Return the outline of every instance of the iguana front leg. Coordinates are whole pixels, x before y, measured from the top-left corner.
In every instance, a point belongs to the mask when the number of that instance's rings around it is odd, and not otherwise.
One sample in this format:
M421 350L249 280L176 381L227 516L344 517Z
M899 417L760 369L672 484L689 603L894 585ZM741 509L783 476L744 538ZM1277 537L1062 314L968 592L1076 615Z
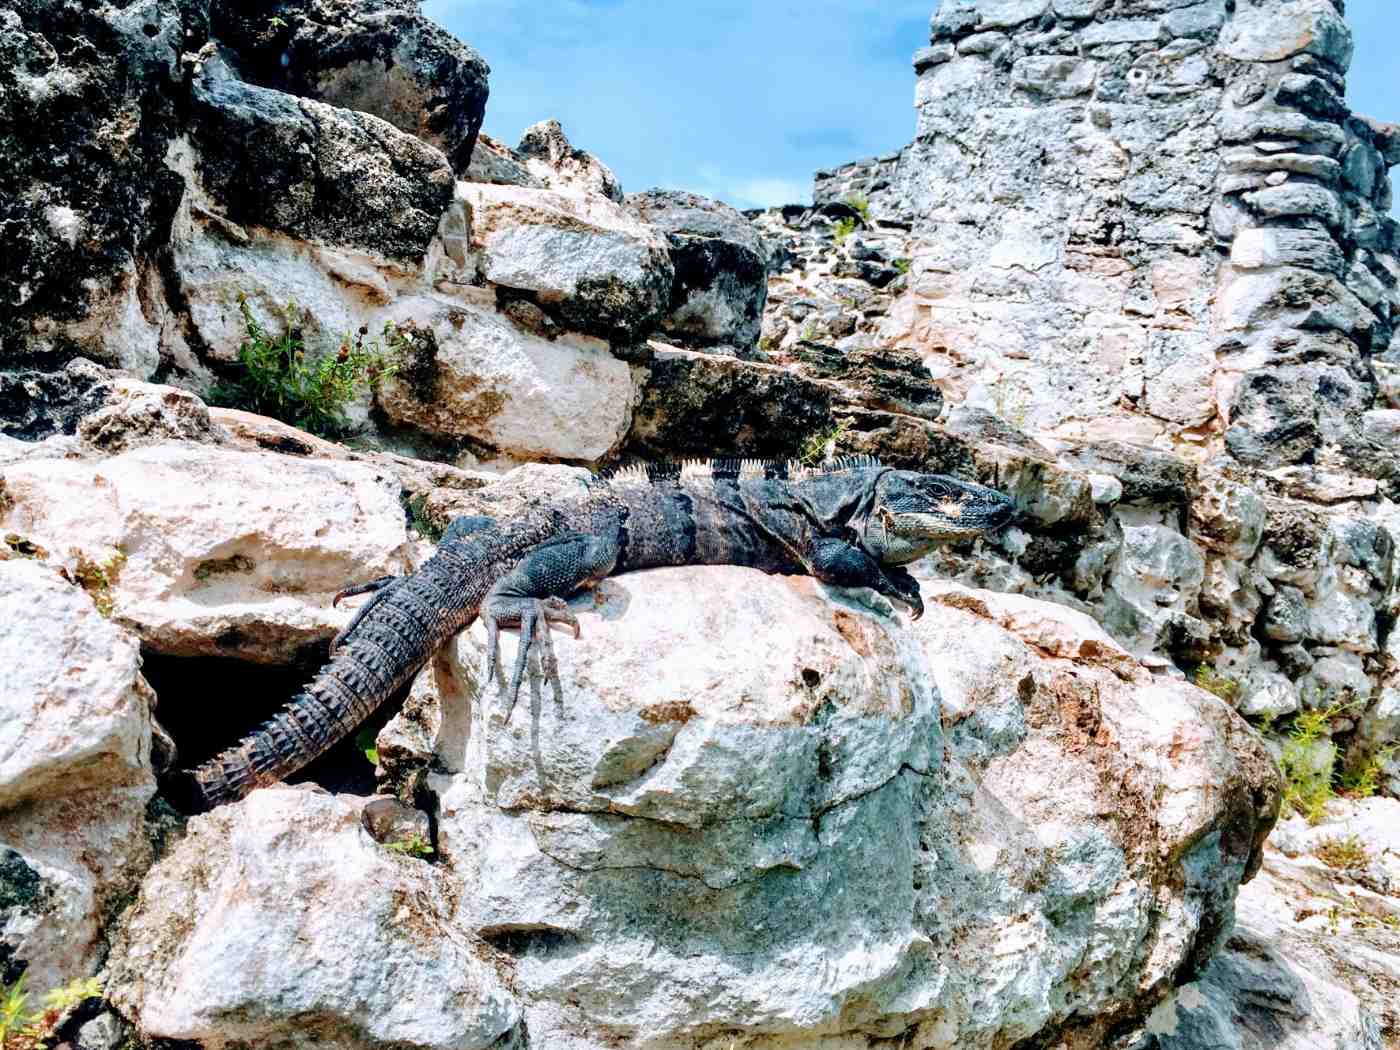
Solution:
M918 619L922 615L924 608L918 583L903 567L885 567L858 547L840 539L826 538L814 541L809 568L810 574L823 582L838 586L871 588L886 597L907 606L912 619Z
M578 622L561 600L580 589L594 585L610 574L616 564L620 548L618 535L599 536L575 532L562 534L528 551L514 569L494 586L482 604L481 615L488 637L487 661L484 676L487 681L499 670L499 628L520 626L521 635L514 673L507 689L506 721L511 717L532 648L539 646L541 668L558 701L562 703L562 688L549 631L552 624L561 623L571 626L578 637Z

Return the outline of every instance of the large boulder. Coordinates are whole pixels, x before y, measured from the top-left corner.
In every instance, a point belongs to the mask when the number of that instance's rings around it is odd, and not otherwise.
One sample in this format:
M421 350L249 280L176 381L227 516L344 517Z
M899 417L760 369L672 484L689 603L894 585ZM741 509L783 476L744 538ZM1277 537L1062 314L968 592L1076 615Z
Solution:
M1298 816L1278 827L1271 838L1259 877L1239 892L1236 925L1225 947L1196 981L1180 988L1156 1010L1147 1027L1149 1050L1385 1050L1400 1026L1400 868L1400 801L1375 797L1358 803L1334 801L1321 824L1311 828Z
M293 96L238 80L218 51L207 48L199 61L191 93L193 120L190 128L200 183L225 219L242 226L262 226L302 240L359 249L402 263L420 262L452 197L453 173L443 153L375 116Z
M459 182L456 195L467 211L473 247L480 250L480 275L499 288L527 294L565 327L629 345L649 335L667 308L674 272L666 243L659 232L607 198L512 186Z
M627 207L668 235L675 272L669 311L661 326L671 337L701 347L725 345L745 352L752 349L758 340L767 293L766 255L756 228L739 212L726 204L682 191L653 190L628 196Z
M284 1047L416 1047L425 1050L486 1050L515 1029L520 1013L490 948L453 921L455 889L437 866L378 845L362 827L357 800L313 790L275 787L193 821L186 837L151 871L117 938L109 968L109 998L149 1036Z
M687 568L612 579L582 603L583 638L557 640L564 706L536 682L507 723L497 686L480 687L484 637L476 627L419 677L411 709L380 736L401 766L416 759L438 799L438 852L466 886L457 920L514 957L514 982L531 1036L571 1050L635 1043L671 1049L715 1038L764 1037L776 1047L1000 1046L1027 1039L1099 1046L1110 1026L1147 1015L1170 986L1202 968L1229 929L1235 887L1254 872L1279 798L1275 769L1259 739L1219 700L1184 683L1151 676L1086 616L1038 601L944 586L926 589L929 609L913 631L804 579L774 579L740 568ZM515 649L507 635L501 658L509 668Z
M399 0L217 0L210 6L211 31L237 53L240 67L248 79L263 86L377 116L442 151L457 172L464 172L471 159L487 102L489 67L479 54L420 13L418 3Z
M441 438L472 441L515 457L592 462L606 457L620 445L630 426L635 393L629 364L613 356L602 340L569 332L550 340L490 309L425 297L398 301L389 316L417 325L418 337L413 364L380 386L376 401L389 420Z
M54 3L49 0L7 0L0 4L0 221L7 246L0 260L0 313L7 319L0 333L0 350L8 362L27 362L47 370L81 352L148 376L160 363L159 276L144 247L161 239L181 189L163 162L176 128L180 60L187 32L177 0L144 0L123 4Z
M42 992L92 974L101 959L103 924L150 860L144 812L155 788L151 765L151 707L155 698L141 675L137 639L102 616L93 597L34 560L0 560L0 983L11 983L24 973L31 989Z
M135 630L145 645L169 655L223 655L270 663L290 661L306 643L329 637L347 621L347 611L330 608L330 597L350 583L405 570L409 547L399 483L388 471L357 463L300 459L267 452L243 452L169 441L99 461L29 460L6 466L3 476L6 498L0 506L0 531L41 549L72 573L89 577L116 621Z

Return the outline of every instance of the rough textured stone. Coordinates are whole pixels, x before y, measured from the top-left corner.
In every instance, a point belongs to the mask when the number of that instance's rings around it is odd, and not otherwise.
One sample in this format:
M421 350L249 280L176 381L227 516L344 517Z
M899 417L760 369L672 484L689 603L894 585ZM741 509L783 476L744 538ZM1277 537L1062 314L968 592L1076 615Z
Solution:
M401 0L212 0L210 11L212 32L237 52L240 67L248 79L263 86L376 116L441 150L458 173L468 168L487 102L489 68L481 56Z
M452 196L452 171L443 153L378 118L237 81L218 54L205 55L191 91L194 110L193 139L202 186L228 219L240 225L264 226L302 239L367 250L404 263L421 259Z
M353 801L307 789L274 788L195 820L185 838L151 871L122 929L111 960L111 999L149 1037L207 1040L233 1039L278 1046L409 1045L446 1050L485 1050L516 1026L520 1008L495 969L490 949L453 922L452 895L440 870L424 861L384 850L365 833Z
M624 200L622 188L612 170L597 157L571 145L557 120L549 119L533 125L524 132L514 154L522 160L528 172L551 189L588 195L600 195L618 203Z
M650 332L668 308L675 271L662 235L608 199L513 187L458 183L458 199L470 210L471 234L481 249L481 273L492 284L533 294L537 302L568 328L629 343Z
M612 356L601 340L570 334L551 340L523 330L492 311L443 301L406 299L397 303L391 314L432 333L431 343L420 345L414 363L401 374L381 385L375 401L393 423L410 425L430 434L453 439L468 438L499 451L525 458L543 457L590 462L604 458L621 444L631 423L635 384L628 364Z
M171 655L229 655L262 662L288 662L305 643L328 637L345 624L348 611L331 609L329 598L349 582L404 570L408 538L397 481L384 471L348 462L309 461L270 453L244 453L174 442L129 452L98 463L45 460L29 461L4 468L7 500L0 527L45 549L76 572L84 559L96 566L110 566L106 591L115 621L135 630L145 645Z
M727 345L746 352L757 343L767 291L767 270L764 250L756 230L743 215L727 205L691 193L655 190L626 197L627 207L668 236L675 274L668 315L662 320L662 328L670 337L697 347Z
M1273 771L1258 742L1215 698L1186 686L1153 681L1087 617L1035 601L945 586L935 591L917 631L907 632L805 579L773 580L739 568L665 570L607 581L589 602L583 638L556 645L569 704L562 711L543 697L526 697L507 724L494 691L476 693L482 637L467 634L445 666L424 673L430 695L454 678L453 695L428 739L440 771L427 778L439 801L439 845L455 876L474 886L458 918L515 955L516 987L531 1036L584 1050L635 1038L675 1047L705 1031L763 1034L777 1046L875 1045L880 1036L977 1044L1057 1032L1092 1041L1099 1014L1137 998L1139 983L1203 960L1226 928L1232 883L1251 868L1272 813ZM1120 785L1157 783L1152 821L1130 820ZM1135 951L1147 923L1161 944L1146 960ZM1065 924L1052 917L1071 906L1088 921ZM1007 903L991 915L972 905L991 896ZM1013 935L1019 948L1010 956L989 950ZM826 981L806 979L819 959L828 960ZM787 627L778 637L757 628L778 619ZM1169 871L1190 871L1185 887Z

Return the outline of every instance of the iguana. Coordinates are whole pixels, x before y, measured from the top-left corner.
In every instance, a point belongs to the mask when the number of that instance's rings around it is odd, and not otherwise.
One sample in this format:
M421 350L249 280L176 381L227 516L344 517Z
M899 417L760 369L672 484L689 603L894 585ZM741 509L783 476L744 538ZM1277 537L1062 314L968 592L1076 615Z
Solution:
M180 777L188 809L199 809L231 801L299 769L349 733L414 674L438 647L481 615L488 634L486 681L499 674L498 637L500 627L518 627L522 633L508 698L512 709L533 649L557 699L562 691L549 633L551 624L579 625L562 599L615 573L665 566L720 564L748 566L779 574L807 574L834 585L870 588L921 615L920 586L903 566L945 542L974 538L1002 527L1014 514L1014 502L993 489L943 476L887 468L868 457L853 457L810 469L794 464L718 461L625 470L591 483L585 496L532 509L509 521L462 517L453 522L433 555L413 575L377 579L338 594L373 594L334 644L331 659L304 690L240 743Z

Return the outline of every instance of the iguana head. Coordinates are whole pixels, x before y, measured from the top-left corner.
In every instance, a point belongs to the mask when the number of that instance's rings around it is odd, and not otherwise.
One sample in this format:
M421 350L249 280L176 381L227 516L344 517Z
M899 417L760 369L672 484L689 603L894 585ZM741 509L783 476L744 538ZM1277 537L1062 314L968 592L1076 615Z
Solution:
M872 512L864 524L862 543L883 565L901 565L917 559L942 543L975 538L998 530L1011 520L1016 510L1015 502L996 490L947 476L889 469L881 474L876 484L876 498Z

